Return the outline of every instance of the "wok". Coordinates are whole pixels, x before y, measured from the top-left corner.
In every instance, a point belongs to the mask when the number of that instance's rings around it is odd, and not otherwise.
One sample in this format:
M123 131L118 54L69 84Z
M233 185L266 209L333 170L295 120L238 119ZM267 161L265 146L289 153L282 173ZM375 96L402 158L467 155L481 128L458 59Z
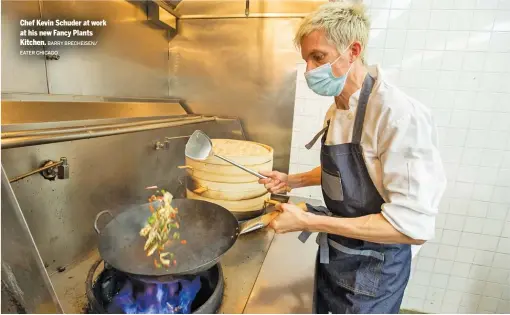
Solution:
M186 244L181 244L178 240L165 247L165 252L174 252L177 265L166 268L155 268L154 259L160 260L157 253L148 258L144 249L145 237L140 236L139 232L145 225L150 214L149 203L131 207L114 217L108 210L100 212L96 217L94 226L99 236L99 252L104 261L116 269L131 275L140 279L161 281L163 279L170 279L175 276L192 275L208 269L217 263L221 256L233 246L239 234L239 225L234 215L226 209L218 205L201 200L175 199L171 201L173 207L178 209L180 240L186 240ZM105 214L109 214L113 219L100 231L97 226L98 219Z

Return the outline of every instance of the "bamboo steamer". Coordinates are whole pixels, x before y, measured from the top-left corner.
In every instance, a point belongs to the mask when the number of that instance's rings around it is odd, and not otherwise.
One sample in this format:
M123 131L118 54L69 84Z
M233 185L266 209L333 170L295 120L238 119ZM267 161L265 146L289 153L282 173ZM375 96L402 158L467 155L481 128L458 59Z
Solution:
M214 162L221 162L223 161L215 157L210 158L205 161L197 161L186 157L185 161L188 175L193 178L226 183L244 183L258 181L258 178L232 165L224 165L211 163L206 161L210 159ZM241 163L241 165L248 167L253 170L258 172L263 171L271 171L273 166L273 159L262 164L254 165L248 165ZM230 158L236 162L238 162L230 157L226 158Z
M189 177L188 189L196 192L203 197L214 199L237 201L259 197L267 193L267 191L264 186L258 183L258 181L252 182L231 183L210 181L202 179Z
M264 209L265 202L270 196L264 186L258 183L258 178L216 157L212 156L203 161L196 160L186 157L185 161L188 175L187 186L187 198L202 200L218 204L235 213L259 211ZM266 145L254 142L228 139L212 139L213 149L216 154L226 157L257 172L264 171L271 171L273 167L273 149Z
M261 196L256 198L239 201L235 201L214 199L203 197L187 189L187 196L189 199L193 199L206 201L220 205L229 210L233 212L237 212L254 211L263 210L266 202L270 200L271 194L267 193Z
M245 166L258 172L263 171L271 171L273 166L273 149L266 145L254 142L229 139L212 139L213 149L216 154L226 157L241 165ZM186 157L185 162L188 169L188 173L191 177L211 181L225 183L236 183L257 182L258 178L214 156L210 156L205 161L196 160Z

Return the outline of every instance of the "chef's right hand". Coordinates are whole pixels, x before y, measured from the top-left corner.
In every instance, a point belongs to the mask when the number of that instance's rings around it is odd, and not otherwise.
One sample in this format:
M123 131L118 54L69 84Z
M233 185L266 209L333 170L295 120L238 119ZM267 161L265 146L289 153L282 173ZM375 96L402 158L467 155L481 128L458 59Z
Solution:
M275 193L285 193L289 190L288 179L288 175L277 171L261 171L260 174L265 176L269 178L263 179L259 179L259 183L264 185L268 192Z

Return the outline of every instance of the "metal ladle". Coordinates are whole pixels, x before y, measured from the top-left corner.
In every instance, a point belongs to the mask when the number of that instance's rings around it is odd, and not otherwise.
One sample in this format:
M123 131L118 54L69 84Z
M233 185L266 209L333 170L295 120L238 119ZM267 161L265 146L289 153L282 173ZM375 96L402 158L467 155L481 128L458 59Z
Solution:
M213 152L211 139L202 131L196 130L190 137L186 145L185 150L185 155L191 159L200 160L206 160L210 156L214 156L239 168L261 179L266 179L267 177L262 175L257 172L240 165L233 161L222 156L218 155Z

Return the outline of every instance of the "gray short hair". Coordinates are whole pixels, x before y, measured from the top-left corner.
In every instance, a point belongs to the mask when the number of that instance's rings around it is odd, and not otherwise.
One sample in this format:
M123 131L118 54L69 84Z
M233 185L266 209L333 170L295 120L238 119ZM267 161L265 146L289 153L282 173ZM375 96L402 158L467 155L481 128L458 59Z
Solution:
M346 49L348 45L355 41L361 42L362 50L361 58L364 64L364 52L368 41L370 26L370 20L365 11L365 7L362 4L343 2L335 2L327 3L321 6L314 12L303 19L296 33L294 41L297 47L299 47L302 39L314 31L319 30L323 30L328 40L338 48L336 49L340 52Z

